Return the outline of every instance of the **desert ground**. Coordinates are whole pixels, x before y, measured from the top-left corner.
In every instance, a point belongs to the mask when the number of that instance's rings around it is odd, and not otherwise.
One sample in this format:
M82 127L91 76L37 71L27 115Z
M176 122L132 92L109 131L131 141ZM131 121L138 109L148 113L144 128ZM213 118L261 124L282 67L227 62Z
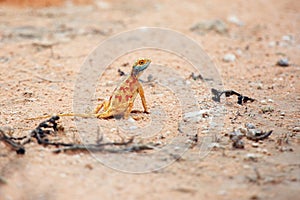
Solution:
M124 1L81 0L73 1L49 0L40 1L0 0L0 131L0 199L6 200L17 199L230 199L298 199L300 194L300 5L297 0L268 0L246 1L238 0L158 1L140 0ZM72 117L61 117L58 121L58 130L45 133L46 143L50 141L57 145L39 144L35 132L37 126L46 119L31 119L39 116L75 112L87 113L102 101L107 100L119 83L129 74L134 61L141 57L151 58L152 62L140 78L150 113L144 113L139 95L134 103L134 111L128 119L116 118L103 119ZM237 104L238 96L222 95L219 103L213 100L212 88L222 91L227 90L239 93L242 100L248 97L253 100ZM94 152L83 149L66 150L59 143L79 145L99 144ZM25 140L15 140L24 136L30 139L23 147L26 152L18 152L9 142L20 145ZM185 42L178 35L195 44L192 48ZM158 48L144 48L155 41ZM187 56L177 54L183 49ZM146 36L149 30L155 30L153 34ZM106 41L113 41L112 49ZM129 34L124 40L117 38ZM130 45L138 43L133 50ZM164 50L160 45L170 47ZM197 59L187 59L191 55Z

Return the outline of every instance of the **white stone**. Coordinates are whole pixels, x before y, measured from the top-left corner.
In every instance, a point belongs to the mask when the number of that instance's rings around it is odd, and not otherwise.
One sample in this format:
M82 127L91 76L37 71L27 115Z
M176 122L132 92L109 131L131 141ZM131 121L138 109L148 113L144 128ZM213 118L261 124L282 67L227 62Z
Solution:
M198 110L200 111L189 112L184 114L183 118L186 119L195 119L200 117L201 119L204 115L208 115L209 114L209 110Z
M223 57L223 61L228 62L234 62L236 60L236 56L233 54L229 53L227 54Z
M234 15L231 15L227 17L227 21L234 24L239 26L243 26L244 24L245 23L241 21L238 17Z
M266 100L261 100L260 103L264 105L268 104L267 103Z
M129 128L130 130L134 130L137 129L137 126L130 126Z

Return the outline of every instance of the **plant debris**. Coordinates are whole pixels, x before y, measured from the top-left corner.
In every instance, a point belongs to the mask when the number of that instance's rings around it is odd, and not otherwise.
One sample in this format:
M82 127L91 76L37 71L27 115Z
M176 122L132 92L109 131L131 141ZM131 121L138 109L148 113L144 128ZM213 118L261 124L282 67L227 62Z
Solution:
M191 78L196 81L197 80L203 80L203 78L201 74L197 75L193 74L195 73L193 71L189 77L190 78Z
M15 138L8 136L4 133L6 132L0 128L0 141L2 141L18 154L25 154L25 149L23 145L19 144L19 143L14 141L15 139Z
M257 142L257 141L266 139L272 134L273 130L267 131L262 131L258 129L256 129L254 125L250 123L246 123L245 126L245 128L243 127L237 129L230 133L229 136L230 140L234 143L232 143L233 148L243 149L244 147L244 142L241 140L245 137L249 140L251 140Z
M266 139L267 138L272 134L273 130L269 131L262 131L258 129L248 129L248 131L246 135L247 139L257 142L257 141Z
M211 91L214 96L212 98L214 101L219 102L220 102L220 98L222 94L225 94L226 97L231 97L229 96L236 95L238 97L238 101L236 102L240 105L243 105L243 103L247 103L248 101L252 102L256 100L247 96L244 96L239 93L238 93L233 90L229 90L219 91L213 88L212 87Z
M120 69L118 69L118 72L119 76L125 76L127 74L125 72Z
M129 152L138 152L144 150L149 150L154 149L154 145L142 144L133 144L134 137L124 142L109 142L103 143L103 138L98 139L95 144L80 144L74 143L54 142L49 140L47 136L52 134L58 133L59 129L57 121L59 120L59 116L53 116L47 120L42 122L33 130L32 130L28 136L18 137L10 137L6 135L2 129L0 129L0 140L3 141L19 154L25 154L25 149L24 145L30 142L32 138L35 138L40 145L48 146L48 145L57 147L58 148L52 151L55 153L70 151L103 151L112 153ZM122 146L124 148L115 148L118 146ZM113 148L105 148L107 147L115 147ZM22 142L15 142L20 141Z

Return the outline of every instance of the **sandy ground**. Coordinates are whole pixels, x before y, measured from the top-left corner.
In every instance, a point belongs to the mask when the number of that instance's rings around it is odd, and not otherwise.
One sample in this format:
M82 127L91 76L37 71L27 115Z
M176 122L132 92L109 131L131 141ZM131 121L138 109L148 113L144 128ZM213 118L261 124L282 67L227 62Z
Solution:
M133 136L138 144L156 144L155 150L127 153L113 153L101 152L93 154L81 152L55 154L51 152L56 147L42 146L33 141L26 145L26 155L18 155L1 142L0 147L0 199L172 199L298 199L300 182L300 149L299 144L300 118L300 4L295 0L278 1L264 0L247 2L243 1L167 1L94 1L86 5L75 5L69 2L65 6L43 8L13 7L0 3L0 105L0 126L14 128L13 136L23 136L36 127L42 120L27 120L26 118L55 113L66 113L74 110L74 93L83 88L76 88L85 59L99 43L119 33L141 27L158 27L171 29L182 33L198 43L214 63L223 83L223 88L237 91L257 100L238 106L236 97L222 98L220 103L212 102L209 84L205 80L193 80L190 76L191 72L200 73L188 61L169 52L153 49L133 51L116 58L103 51L99 53L107 57L112 56L113 61L97 79L90 106L82 108L83 112L94 107L98 102L107 99L121 79L117 71L119 69L128 74L135 59L142 56L151 57L152 64L142 77L147 102L150 109L150 114L133 113L139 120L118 120L112 119L91 121L100 127L106 141L123 141ZM181 98L186 85L196 100L196 108L187 112L203 110L204 114L194 117L190 123L193 133L183 130L186 141L190 141L196 129L198 143L190 146L184 154L173 152L152 158L156 150L168 145L182 134L178 129L178 125L189 108ZM264 140L256 142L243 138L244 149L234 149L228 135L235 129L243 127L245 123L251 123L263 131L273 130L271 136ZM66 117L59 121L65 130L52 138L55 140L69 142L82 142L75 119ZM210 129L212 119L217 114L213 108L222 106L222 120L215 122L223 128L214 131ZM83 141L94 142L96 137L95 129L84 136ZM289 67L275 65L280 58L288 58ZM224 22L215 27L206 28L213 19ZM142 110L141 101L137 98L134 109ZM118 50L129 41L114 45ZM209 138L208 149L203 150L206 138ZM148 167L157 165L154 171L145 172ZM149 136L141 135L150 130L155 132ZM176 149L184 148L181 143L177 143ZM161 117L156 113L161 110L165 113ZM145 163L139 163L142 157L147 158ZM226 61L227 54L232 54Z

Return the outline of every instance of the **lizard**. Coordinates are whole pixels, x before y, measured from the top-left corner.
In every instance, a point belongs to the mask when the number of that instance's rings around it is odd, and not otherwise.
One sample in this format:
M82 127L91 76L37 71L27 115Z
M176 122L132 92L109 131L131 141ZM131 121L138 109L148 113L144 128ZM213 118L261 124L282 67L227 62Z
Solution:
M141 58L136 60L132 67L131 72L121 84L115 88L113 92L108 101L104 101L96 107L93 113L68 113L56 114L56 116L74 116L86 118L94 117L96 118L105 119L114 116L123 116L126 120L129 116L132 110L134 102L138 94L141 96L142 104L144 109L144 113L148 113L147 105L142 85L139 80L139 78L147 67L150 65L151 61L150 59ZM53 115L46 115L42 116L33 118L29 118L29 120L35 119L48 118Z

